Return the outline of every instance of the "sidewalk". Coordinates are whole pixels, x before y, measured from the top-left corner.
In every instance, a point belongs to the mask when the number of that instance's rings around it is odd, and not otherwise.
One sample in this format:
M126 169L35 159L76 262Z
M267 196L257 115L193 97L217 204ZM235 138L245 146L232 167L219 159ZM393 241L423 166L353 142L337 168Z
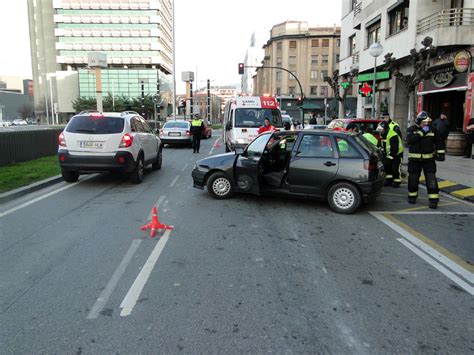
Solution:
M474 202L474 159L469 159L458 156L446 155L446 160L443 162L436 162L437 166L437 177L440 190L453 196L472 202ZM404 161L402 169L405 173L407 170L407 162L408 164L407 154L404 154ZM424 176L422 175L420 180L424 183Z

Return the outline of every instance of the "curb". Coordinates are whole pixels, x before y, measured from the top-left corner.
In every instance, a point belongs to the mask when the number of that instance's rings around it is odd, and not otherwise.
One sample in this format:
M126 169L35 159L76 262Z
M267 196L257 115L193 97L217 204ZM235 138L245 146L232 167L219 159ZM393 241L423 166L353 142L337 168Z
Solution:
M464 185L453 181L443 179L437 177L438 185L440 191L450 195L459 199L461 199L469 202L474 203L474 188L469 186ZM422 172L420 179L420 183L426 186L425 182L425 178ZM405 182L408 175L407 171L402 171L402 177L404 178Z
M41 181L10 191L0 194L0 203L4 203L15 199L25 195L39 190L46 187L59 183L63 181L62 175L57 175Z

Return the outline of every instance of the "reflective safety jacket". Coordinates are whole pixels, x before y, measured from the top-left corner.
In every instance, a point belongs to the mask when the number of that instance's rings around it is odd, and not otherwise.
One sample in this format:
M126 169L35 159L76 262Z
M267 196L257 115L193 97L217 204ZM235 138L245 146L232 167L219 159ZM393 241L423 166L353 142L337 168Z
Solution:
M408 156L409 160L426 160L433 159L437 156L444 156L445 152L445 143L443 137L430 127L429 131L425 133L421 128L421 127L415 124L407 129L407 141L409 148L409 154Z
M390 119L389 118L388 125L389 130L392 130L396 132L400 137L400 138L404 138L402 136L402 133L398 124L394 121Z
M365 138L375 146L377 147L379 144L379 142L377 138L372 134L367 132L368 133L364 133L363 136Z
M387 158L392 159L398 155L402 154L404 152L404 148L402 139L394 129L390 129L387 134L386 138L385 139L385 146L386 154Z
M193 134L201 134L204 128L204 123L202 119L193 119L191 122L191 130Z

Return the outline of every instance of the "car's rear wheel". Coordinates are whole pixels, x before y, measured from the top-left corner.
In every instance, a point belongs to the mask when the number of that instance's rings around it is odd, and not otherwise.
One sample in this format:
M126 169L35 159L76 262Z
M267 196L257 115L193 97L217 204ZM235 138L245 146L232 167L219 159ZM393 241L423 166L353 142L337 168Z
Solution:
M138 158L135 168L131 175L131 181L136 184L143 182L144 176L144 171L145 169L143 156L141 154Z
M210 176L207 182L208 191L214 198L219 199L227 199L232 197L234 193L232 183L226 174L217 172Z
M335 212L345 214L349 214L353 213L358 209L361 204L362 200L361 195L357 187L349 183L342 182L334 185L329 189L327 198L330 206Z
M74 171L61 170L61 172L63 179L67 182L72 183L77 182L79 177L79 173Z
M152 168L153 170L157 170L161 169L162 165L162 148L160 148L156 159L154 163L152 164Z

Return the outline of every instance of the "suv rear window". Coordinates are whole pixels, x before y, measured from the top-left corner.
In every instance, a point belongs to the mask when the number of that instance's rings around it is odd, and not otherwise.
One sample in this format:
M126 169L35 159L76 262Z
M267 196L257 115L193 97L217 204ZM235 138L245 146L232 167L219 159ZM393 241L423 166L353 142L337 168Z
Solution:
M124 119L119 117L89 116L75 116L69 123L66 128L66 132L73 133L98 134L113 134L122 133L124 128Z
M169 122L165 123L165 124L163 128L169 129L170 128L182 128L187 129L188 127L188 122L187 122L181 121L183 122Z

